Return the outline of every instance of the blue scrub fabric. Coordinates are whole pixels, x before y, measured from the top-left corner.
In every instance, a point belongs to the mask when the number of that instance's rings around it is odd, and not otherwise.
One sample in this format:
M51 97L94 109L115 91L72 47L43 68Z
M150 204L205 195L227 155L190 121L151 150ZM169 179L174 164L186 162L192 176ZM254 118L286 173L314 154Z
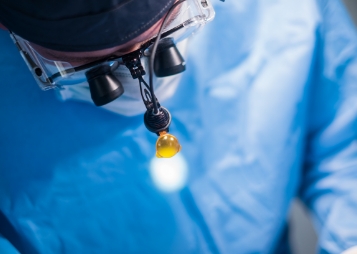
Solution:
M187 69L174 96L170 100L160 102L171 111L173 120L170 130L182 143L181 157L188 169L188 176L182 188L165 192L157 183L150 170L156 136L145 129L142 116L124 117L83 102L57 100L54 91L40 91L6 31L0 31L0 214L0 249L13 253L75 253L289 253L285 244L287 215L292 201L298 195L309 208L320 237L318 253L338 253L357 244L357 39L355 30L341 2L336 0L265 1L243 0L237 1L215 2L216 19L191 41L187 62Z

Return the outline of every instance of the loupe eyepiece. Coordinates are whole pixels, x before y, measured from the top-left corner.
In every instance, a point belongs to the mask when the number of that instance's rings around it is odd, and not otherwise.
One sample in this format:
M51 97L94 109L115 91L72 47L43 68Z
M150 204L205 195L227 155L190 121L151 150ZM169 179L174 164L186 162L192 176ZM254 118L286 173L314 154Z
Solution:
M164 77L174 75L185 71L185 62L182 56L176 46L172 38L164 38L160 40L158 45L154 61L154 72L157 77Z
M95 67L91 69L85 73L89 86L92 99L96 106L101 106L106 104L114 100L120 96L124 93L124 89L121 83L115 76L113 72L119 65L116 61L113 65L105 64Z

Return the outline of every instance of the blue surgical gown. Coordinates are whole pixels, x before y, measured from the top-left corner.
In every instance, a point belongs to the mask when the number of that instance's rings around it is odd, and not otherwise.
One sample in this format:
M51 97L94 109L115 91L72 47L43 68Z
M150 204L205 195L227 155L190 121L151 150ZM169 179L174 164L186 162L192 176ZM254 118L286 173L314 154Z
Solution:
M318 253L339 253L357 244L357 38L352 23L339 0L303 0L297 1L263 0L235 0L222 3L215 0L216 18L191 41L187 61L187 70L183 75L178 89L172 98L161 102L171 112L173 119L170 130L182 143L179 161L158 170L171 172L169 167L185 166L186 177L168 175L160 182L181 177L185 182L178 187L170 189L159 184L151 168L156 136L145 129L142 116L125 117L82 102L57 100L54 91L44 92L40 91L6 31L0 31L0 217L1 253L96 253L287 253L286 240L287 215L293 198L299 196L309 209L319 235Z

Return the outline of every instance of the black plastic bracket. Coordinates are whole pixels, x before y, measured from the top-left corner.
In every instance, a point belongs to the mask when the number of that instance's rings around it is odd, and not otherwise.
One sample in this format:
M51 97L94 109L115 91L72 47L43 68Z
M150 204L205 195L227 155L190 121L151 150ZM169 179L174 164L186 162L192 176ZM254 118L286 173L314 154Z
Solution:
M140 56L141 58L142 54L141 50L138 50L126 55L122 58L123 62L130 71L131 75L132 75L133 79L137 79L140 76L144 76L146 73L141 63Z

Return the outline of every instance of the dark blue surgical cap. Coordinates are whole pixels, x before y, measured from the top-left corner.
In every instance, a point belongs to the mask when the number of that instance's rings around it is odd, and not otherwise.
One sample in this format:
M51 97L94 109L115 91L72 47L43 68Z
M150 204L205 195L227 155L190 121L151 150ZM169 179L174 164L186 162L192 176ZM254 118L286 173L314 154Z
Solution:
M0 22L13 32L28 40L44 47L56 50L75 52L99 50L123 44L143 33L164 16L175 1L176 0L34 0L0 0Z

